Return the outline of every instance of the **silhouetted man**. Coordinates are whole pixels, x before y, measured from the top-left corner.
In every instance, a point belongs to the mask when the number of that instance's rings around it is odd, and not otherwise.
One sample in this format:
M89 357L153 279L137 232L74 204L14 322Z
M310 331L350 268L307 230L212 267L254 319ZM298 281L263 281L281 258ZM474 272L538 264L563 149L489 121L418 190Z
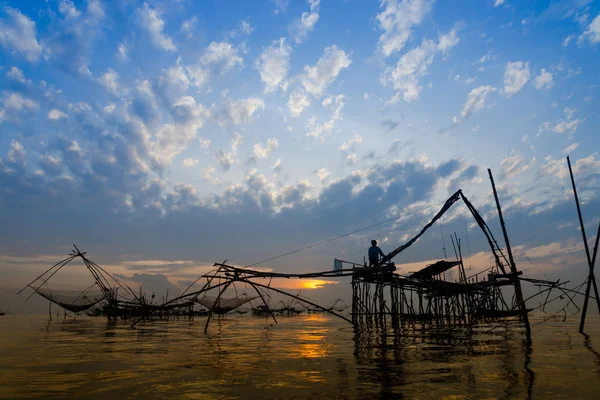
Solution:
M379 263L379 256L384 257L386 257L385 256L381 249L377 246L377 242L376 240L372 240L371 242L372 246L368 249L369 265L369 266L373 266Z

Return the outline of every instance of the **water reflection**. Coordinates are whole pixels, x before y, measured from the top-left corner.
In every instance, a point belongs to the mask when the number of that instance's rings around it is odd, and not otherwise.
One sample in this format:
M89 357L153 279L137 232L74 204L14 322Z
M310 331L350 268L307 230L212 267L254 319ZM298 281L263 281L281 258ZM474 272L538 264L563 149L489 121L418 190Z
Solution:
M211 327L209 336L203 333L203 321L156 321L132 330L128 325L92 318L48 322L42 318L10 317L0 329L0 398L62 398L70 396L91 398L125 398L135 396L147 398L333 398L501 398L592 397L600 388L600 355L592 345L594 336L585 338L576 334L576 327L557 321L534 332L533 345L527 341L520 326L509 326L493 330L484 325L471 329L434 329L428 326L418 326L400 335L391 332L354 330L346 324L322 315L282 318L277 326L249 316L218 319Z

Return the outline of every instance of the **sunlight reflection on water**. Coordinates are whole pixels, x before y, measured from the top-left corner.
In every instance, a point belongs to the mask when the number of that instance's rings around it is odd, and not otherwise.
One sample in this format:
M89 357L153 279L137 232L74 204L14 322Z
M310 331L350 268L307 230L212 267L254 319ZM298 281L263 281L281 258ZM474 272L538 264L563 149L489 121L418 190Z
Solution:
M348 324L324 315L302 315L286 318L280 316L278 326L263 318L246 316L225 318L212 322L207 336L203 334L204 319L146 323L133 331L127 324L110 325L102 318L83 317L49 322L42 316L3 316L0 328L0 398L125 398L129 397L201 399L232 398L424 398L596 398L600 385L600 319L593 316L588 319L589 340L577 333L577 315L563 323L559 317L533 329L533 346L527 346L522 330L516 326L489 332L490 326L440 331L416 330L402 336L385 335L375 332L355 332Z

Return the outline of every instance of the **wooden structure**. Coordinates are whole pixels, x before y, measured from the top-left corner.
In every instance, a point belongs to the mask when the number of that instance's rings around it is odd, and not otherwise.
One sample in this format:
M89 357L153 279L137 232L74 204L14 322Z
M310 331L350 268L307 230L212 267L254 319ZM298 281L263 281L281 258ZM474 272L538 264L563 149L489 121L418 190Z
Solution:
M439 326L467 325L482 321L516 317L523 322L528 333L530 329L525 302L522 294L518 271L513 259L491 171L489 172L506 243L506 252L499 247L495 238L480 214L460 190L453 194L434 217L416 236L381 259L377 265L367 268L357 269L353 275L352 284L352 320L355 325L375 326L382 329L387 329L389 324L393 329L402 329L419 324L427 324ZM408 276L401 276L394 273L395 267L392 259L412 245L445 213L459 200L463 201L488 241L495 263L493 267L487 270L487 280L477 275L468 278L465 273L460 242L457 237L453 243L456 257L455 261L442 260L426 267ZM458 269L459 280L453 282L444 279L445 272L454 268ZM501 287L511 286L515 293L514 301L510 302L505 299Z

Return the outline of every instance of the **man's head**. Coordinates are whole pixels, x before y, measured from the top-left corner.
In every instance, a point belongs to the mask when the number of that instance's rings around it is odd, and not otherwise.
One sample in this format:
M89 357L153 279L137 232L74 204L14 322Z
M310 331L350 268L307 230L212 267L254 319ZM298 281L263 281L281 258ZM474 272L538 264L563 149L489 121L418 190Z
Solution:
M377 245L377 241L375 240L371 240L371 242L372 246L376 246Z

